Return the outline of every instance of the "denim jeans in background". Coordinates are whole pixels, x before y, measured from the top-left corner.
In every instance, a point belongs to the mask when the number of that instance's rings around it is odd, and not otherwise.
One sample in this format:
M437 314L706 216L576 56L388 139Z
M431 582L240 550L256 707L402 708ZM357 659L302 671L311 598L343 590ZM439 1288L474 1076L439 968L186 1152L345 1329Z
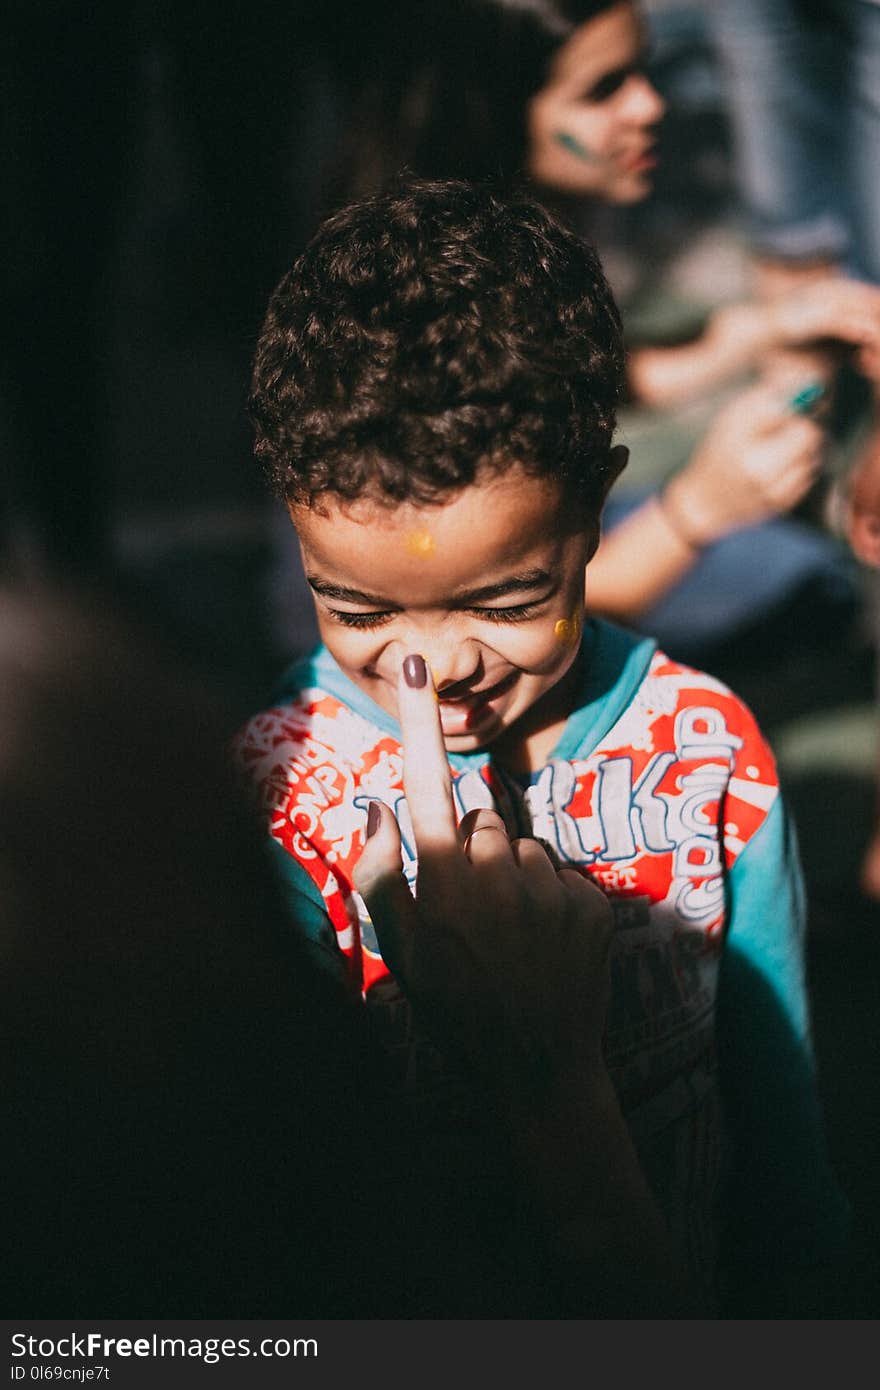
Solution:
M797 263L827 258L843 264L854 275L880 283L880 0L708 0L710 24L726 86L734 143L738 188L754 253Z

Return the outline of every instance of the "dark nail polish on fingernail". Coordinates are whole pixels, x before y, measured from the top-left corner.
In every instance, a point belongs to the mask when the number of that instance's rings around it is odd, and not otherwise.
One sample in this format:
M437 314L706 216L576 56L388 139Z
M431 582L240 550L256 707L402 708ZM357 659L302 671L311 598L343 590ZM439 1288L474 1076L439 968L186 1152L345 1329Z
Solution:
M371 801L369 805L368 812L366 832L366 838L369 839L375 834L379 827L381 822L381 812L379 803L375 801Z
M421 655L411 655L404 660L403 671L405 682L410 688L421 689L426 685L427 677L426 663Z

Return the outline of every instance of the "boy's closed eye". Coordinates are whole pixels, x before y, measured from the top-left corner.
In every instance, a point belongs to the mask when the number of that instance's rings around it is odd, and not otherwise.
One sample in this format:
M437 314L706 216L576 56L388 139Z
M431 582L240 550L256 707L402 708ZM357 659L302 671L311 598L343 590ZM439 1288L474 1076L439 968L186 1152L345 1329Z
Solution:
M467 607L462 610L480 619L493 623L513 623L527 621L542 611L548 601L549 597L523 604L495 608ZM399 610L391 610L364 612L354 612L328 608L327 613L335 620L348 627L363 629L369 629L381 626L393 619Z
M524 623L541 615L559 590L560 578L545 568L536 568L525 572L506 576L495 582L450 594L437 593L430 606L449 611L466 613L480 621L495 624ZM374 629L390 623L405 610L382 595L368 592L310 574L307 579L324 613L334 622L345 627L363 630ZM363 605L361 608L338 608L339 602ZM520 598L520 602L502 603L503 599Z

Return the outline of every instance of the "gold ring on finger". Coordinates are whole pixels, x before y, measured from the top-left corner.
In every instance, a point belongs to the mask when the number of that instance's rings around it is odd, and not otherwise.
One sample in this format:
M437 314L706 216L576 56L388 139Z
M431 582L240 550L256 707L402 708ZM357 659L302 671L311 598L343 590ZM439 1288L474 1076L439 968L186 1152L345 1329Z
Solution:
M463 846L466 853L469 848L470 844L474 836L482 831L490 831L503 835L505 839L509 844L509 838L506 831L503 826L497 825L478 825L475 829L469 832Z

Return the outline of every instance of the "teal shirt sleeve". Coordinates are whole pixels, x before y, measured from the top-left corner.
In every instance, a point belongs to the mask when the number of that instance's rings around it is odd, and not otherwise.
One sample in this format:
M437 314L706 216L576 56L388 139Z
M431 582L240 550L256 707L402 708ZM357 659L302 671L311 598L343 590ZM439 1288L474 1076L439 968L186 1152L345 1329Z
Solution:
M843 1258L849 1222L848 1206L835 1181L826 1153L810 1033L805 971L805 898L795 834L780 797L731 869L728 881L728 925L719 979L717 1034L721 1088L730 1158L724 1201L723 1263L758 1272L766 1281L791 1269L816 1267Z
M322 970L331 974L344 985L349 983L344 955L338 945L336 932L319 889L299 862L273 838L268 841L270 859L290 920L305 942L311 958Z

